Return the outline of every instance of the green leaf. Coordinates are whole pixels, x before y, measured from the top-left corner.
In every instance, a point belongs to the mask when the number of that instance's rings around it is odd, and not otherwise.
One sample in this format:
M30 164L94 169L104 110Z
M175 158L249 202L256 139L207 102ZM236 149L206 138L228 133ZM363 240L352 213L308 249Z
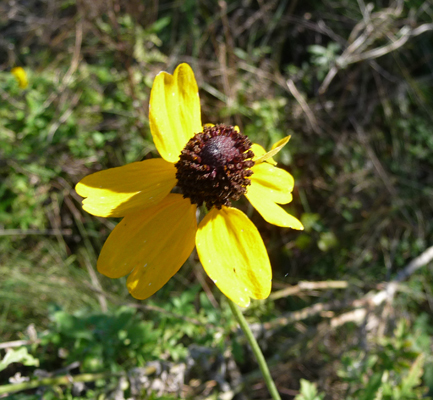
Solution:
M316 384L303 379L301 379L300 382L301 385L300 392L295 398L295 400L323 400L325 395L323 394L319 394L317 390Z
M39 366L39 360L33 357L32 355L28 354L28 351L26 347L22 347L17 350L11 349L7 351L5 356L0 362L0 371L6 369L9 364L14 363L20 363L26 366Z
M158 33L162 31L163 29L169 25L171 21L171 17L169 16L165 16L167 17L163 17L154 22L148 29L149 32L153 32Z
M318 242L318 245L319 249L325 252L338 245L338 241L336 237L333 232L324 232L320 234L320 238Z
M382 381L383 371L378 373L373 374L364 390L362 396L358 399L361 400L372 400L376 398L376 394L381 386L382 385Z
M413 389L421 384L421 378L423 374L424 359L424 355L420 354L416 359L412 365L407 376L402 380L401 387L401 394L406 397L411 398L413 395Z
M322 55L326 54L327 50L325 47L318 45L311 45L307 47L307 51L312 54L317 55Z
M316 213L303 213L301 217L301 221L304 226L305 232L309 232L313 230L317 230L316 231L320 230L319 224L318 224L320 219L320 215Z

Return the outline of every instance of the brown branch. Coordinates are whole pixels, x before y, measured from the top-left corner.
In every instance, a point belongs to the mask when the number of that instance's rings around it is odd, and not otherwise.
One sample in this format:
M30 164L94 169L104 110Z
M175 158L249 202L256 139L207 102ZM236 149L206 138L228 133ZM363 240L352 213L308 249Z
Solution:
M317 303L313 305L297 311L286 313L282 316L274 320L263 324L259 323L251 324L251 328L256 336L266 331L266 337L272 336L277 330L286 325L306 319L318 315L322 315L326 312L340 310L346 308L356 308L333 318L330 322L330 327L337 327L349 322L359 323L363 321L370 311L376 308L386 301L391 302L395 293L400 290L404 290L404 286L400 284L419 269L428 264L433 260L433 245L425 250L422 254L410 262L404 269L399 272L394 280L380 284L385 288L375 293L370 292L361 298L350 301L336 301L325 303Z

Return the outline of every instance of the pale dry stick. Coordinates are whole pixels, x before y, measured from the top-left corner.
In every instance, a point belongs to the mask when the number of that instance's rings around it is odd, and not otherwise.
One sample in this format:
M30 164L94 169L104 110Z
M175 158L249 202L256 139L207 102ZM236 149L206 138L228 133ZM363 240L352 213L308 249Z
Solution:
M271 321L263 323L255 323L250 325L251 329L256 337L264 336L267 339L273 336L277 331L283 327L312 317L344 308L350 307L350 303L338 301L330 303L317 303L313 305L297 311L285 313L280 317Z
M359 308L361 309L356 309L340 315L331 319L329 323L329 326L334 329L347 323L352 322L359 324L363 322L365 319L367 315L367 309L365 308Z
M370 45L386 31L386 24L389 24L391 19L397 17L401 14L402 10L401 4L397 4L396 9L388 8L370 15L372 8L369 6L363 8L360 3L360 7L363 15L363 20L356 24L349 36L348 43L350 43L329 71L322 84L319 89L319 93L322 94L326 91L330 83L340 69L345 68L348 64L348 60L352 54L359 54Z
M328 73L319 89L319 93L321 94L325 93L329 85L340 69L343 69L349 65L357 62L371 60L381 57L401 47L411 38L426 32L433 30L433 23L427 23L412 29L407 26L402 27L398 33L401 37L392 43L358 54L354 54L354 49L358 49L355 45L353 50L350 46L337 60L335 64ZM365 36L360 36L357 40L363 41Z
M390 304L395 294L400 288L401 283L420 268L430 263L433 259L433 245L425 250L422 254L414 259L403 269L398 273L395 279L385 284L385 288L373 295L367 294L365 297L354 302L353 306L358 307L363 306L363 308L359 308L343 314L334 318L330 321L330 325L333 329L348 322L362 323L368 315L368 311L377 307L386 301Z
M256 336L265 333L267 337L271 337L280 327L318 315L322 314L327 311L333 311L345 308L354 308L358 310L352 310L333 318L330 323L333 328L344 324L348 322L362 322L369 310L376 308L385 301L392 299L394 295L398 290L402 290L401 282L403 281L419 269L429 263L433 260L433 245L427 249L419 256L410 262L404 269L399 272L394 280L384 284L384 289L376 293L368 293L361 298L350 302L342 301L335 301L331 303L317 303L313 305L297 311L286 313L278 319L262 324L260 323L252 324L251 327Z
M312 111L305 100L296 87L293 80L289 79L285 82L290 92L295 98L301 107L304 112L311 127L316 134L321 134L322 132Z
M359 53L361 52L376 40L383 33L382 26L388 21L388 17L394 14L391 10L388 9L380 13L376 13L373 19L369 16L367 25L365 18L357 24L355 26L349 36L348 41L350 44L337 59L329 71L318 91L321 94L325 93L329 85L340 69L344 68L349 64L347 60L349 59L352 54ZM366 9L367 13L370 10Z
M433 245L427 249L419 256L413 260L402 270L398 273L396 277L392 282L401 282L406 279L412 274L425 265L426 265L433 260Z
M329 312L340 310L346 308L353 308L366 307L370 305L380 305L383 301L383 295L380 291L378 296L373 296L369 293L361 299L357 299L351 302L341 301L336 301L328 303L318 303L300 310L283 314L282 316L274 320L262 324L260 323L252 324L251 328L254 332L256 336L265 333L266 337L269 337L276 333L279 328L297 322L319 315L324 315ZM354 315L358 315L361 313L354 313ZM349 314L353 312L350 310Z
M273 292L269 297L269 300L276 300L284 297L291 296L298 294L304 291L323 289L344 289L348 287L348 281L330 281L316 282L312 282L300 281L297 285L291 286L281 290Z
M369 45L382 34L386 30L383 26L384 24L388 24L400 16L403 10L403 0L397 0L395 8L389 7L374 13L371 13L374 8L374 4L369 3L365 6L362 0L358 0L359 5L364 18L356 25L349 36L348 43L354 43L355 39L363 29L370 30L369 34L365 41L361 41L361 46L357 47L357 51L358 53ZM354 49L350 49L350 53L353 53Z
M373 6L374 5L370 3L366 8L366 6L363 0L356 0L358 1L358 5L363 16L364 23L367 25L369 23L370 19L370 12Z
M0 349L5 349L17 347L25 346L29 345L38 344L41 342L41 339L37 339L33 340L19 340L6 342L0 343Z
M348 286L348 282L346 281L320 281L316 282L304 281L300 281L297 286L302 290L332 289L340 289L347 288Z
M349 41L350 45L346 48L342 55L336 61L337 65L345 65L346 59L352 54L361 51L374 41L381 33L379 26L375 26L371 23L371 19L369 24L365 24L364 20L356 24L349 37ZM382 14L380 18L375 19L375 21L379 21L379 23L384 23L384 17ZM351 36L355 38L352 42L350 39ZM363 32L358 35L359 32Z
M389 44L360 54L356 54L352 55L349 59L349 63L356 63L356 62L378 58L395 50L401 47L412 37L414 37L426 32L433 30L433 23L427 23L422 25L421 25L414 29L410 29L409 27L403 27L399 32L402 36L394 42Z

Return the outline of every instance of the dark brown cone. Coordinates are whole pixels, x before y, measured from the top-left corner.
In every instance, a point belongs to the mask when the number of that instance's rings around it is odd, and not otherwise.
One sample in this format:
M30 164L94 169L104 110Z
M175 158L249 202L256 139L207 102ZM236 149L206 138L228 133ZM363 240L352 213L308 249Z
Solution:
M251 141L244 135L235 131L234 126L217 125L212 127L206 127L202 133L198 133L190 140L182 151L179 160L175 165L177 169L176 177L184 198L189 198L192 204L200 206L204 203L208 209L214 206L219 209L223 206L231 206L231 200L236 201L246 192L246 187L252 183L249 178L253 173L250 168L255 164L251 159L255 156L251 150Z

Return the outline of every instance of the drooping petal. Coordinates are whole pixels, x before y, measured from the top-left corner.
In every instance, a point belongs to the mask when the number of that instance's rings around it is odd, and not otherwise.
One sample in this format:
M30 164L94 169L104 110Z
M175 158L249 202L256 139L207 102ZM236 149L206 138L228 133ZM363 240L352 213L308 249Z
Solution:
M281 207L277 204L288 204L292 199L292 192L294 185L294 180L291 174L282 169L275 167L276 163L273 161L272 156L278 153L290 139L290 135L274 144L273 149L267 153L259 144L253 144L254 160L256 164L252 168L251 184L247 189L246 197L267 222L279 226L302 230L303 226L300 221L288 213Z
M206 272L220 290L235 303L244 307L249 306L250 298L261 299L268 297L271 289L272 272L267 252L258 230L245 214L234 208L222 207L221 211L214 208L206 215L199 225L196 237L196 244L199 257Z
M288 204L292 199L292 192L294 185L294 180L291 174L284 170L273 166L268 163L261 163L252 167L253 175L250 177L252 185L247 187L247 198L251 191L267 200L281 204Z
M155 205L165 198L177 182L175 175L176 170L173 164L169 163L162 159L152 159L139 162L132 163L124 166L101 171L90 175L81 180L76 186L76 190L79 195L86 198L83 201L83 209L94 215L104 217L122 217L137 210Z
M266 154L266 150L260 145L255 143L253 143L251 147L251 151L252 150L254 154L253 161L255 161L259 159ZM275 166L278 163L271 157L265 160L265 161ZM255 163L257 164L261 163L259 162Z
M265 198L260 190L256 190L257 186L251 185L248 189L246 196L255 209L257 210L268 223L278 226L302 230L304 229L302 223L296 218L288 213L280 206L274 202L270 200Z
M254 156L254 161L258 164L268 160L269 159L276 155L287 143L290 139L291 136L286 136L288 137L283 138L273 145L271 151L268 152L259 156L260 157ZM275 165L275 161L274 162L270 162Z
M154 142L160 154L165 160L173 163L177 162L181 151L189 140L193 135L202 131L200 104L198 89L194 74L191 68L188 64L180 64L175 70L173 75L163 72L159 73L155 78L151 91L149 111L149 117L150 127Z
M196 206L191 204L189 200L178 194L170 194L157 205L126 216L115 228L108 238L103 247L97 263L98 271L111 278L118 278L131 272L127 281L128 290L136 299L144 299L152 295L164 285L180 268L193 250L195 234L197 229L196 216Z

